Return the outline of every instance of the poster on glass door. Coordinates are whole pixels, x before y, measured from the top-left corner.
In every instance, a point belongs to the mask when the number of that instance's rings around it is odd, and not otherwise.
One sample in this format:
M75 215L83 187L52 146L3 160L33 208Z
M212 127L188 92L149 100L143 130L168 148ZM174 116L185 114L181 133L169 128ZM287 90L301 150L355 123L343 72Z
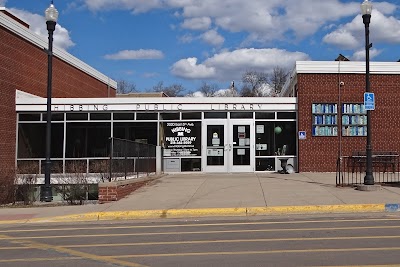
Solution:
M201 154L200 150L201 144L201 122L168 122L164 124L164 156L168 157L171 156L200 156Z

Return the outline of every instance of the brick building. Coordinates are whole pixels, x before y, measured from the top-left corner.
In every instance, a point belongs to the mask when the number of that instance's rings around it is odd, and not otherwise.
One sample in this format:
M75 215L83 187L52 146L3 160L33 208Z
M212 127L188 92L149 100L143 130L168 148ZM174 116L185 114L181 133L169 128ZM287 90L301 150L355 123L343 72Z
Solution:
M362 100L365 89L365 62L333 61L329 62L303 61L297 62L292 74L283 90L281 98L202 98L128 97L116 98L116 83L66 52L55 48L53 67L53 111L60 119L54 123L56 146L51 145L57 153L56 159L61 165L60 171L66 173L65 163L79 159L88 163L89 169L91 161L108 158L107 141L109 137L134 140L144 140L149 144L164 148L164 170L176 171L233 172L264 171L279 171L282 157L289 159L295 170L302 172L331 172L336 170L336 161L339 156L350 155L355 151L364 151L366 144L366 115ZM0 101L3 112L0 116L0 170L12 169L18 161L35 161L40 167L43 156L37 140L44 127L44 113L46 109L47 67L46 41L31 32L27 24L15 18L5 10L0 11ZM400 62L371 62L371 90L376 95L376 107L372 113L372 147L374 151L400 151L400 140L398 132L400 120L400 110L397 106L400 80ZM25 144L36 146L36 151L27 151ZM179 141L192 143L179 145Z
M0 121L0 176L5 176L14 168L16 161L16 115L16 92L22 92L45 98L47 93L47 55L46 50L48 46L47 39L43 39L31 31L28 24L12 15L7 9L0 7L0 104L1 108ZM65 51L54 47L53 54L53 75L52 98L66 98L115 97L117 83Z
M297 97L298 107L298 131L306 131L306 139L298 140L298 171L303 172L330 172L336 170L336 159L340 156L349 156L355 151L366 151L366 113L363 107L363 96L366 87L365 72L365 62L339 61L324 62L308 61L306 62L297 62L291 77L282 93L283 96L292 96ZM370 62L370 80L371 90L376 96L375 110L371 111L371 127L372 147L373 151L400 151L400 111L398 104L400 97L400 62Z

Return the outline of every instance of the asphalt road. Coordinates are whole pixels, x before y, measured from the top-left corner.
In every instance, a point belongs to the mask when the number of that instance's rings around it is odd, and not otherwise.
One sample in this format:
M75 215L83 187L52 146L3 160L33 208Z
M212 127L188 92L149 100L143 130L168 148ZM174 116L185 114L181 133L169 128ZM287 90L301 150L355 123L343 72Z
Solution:
M8 226L0 225L0 267L17 266L83 266L87 267L96 266L227 266L359 266L367 265L400 266L400 214L386 214L360 215L301 216L291 216L223 219L136 221L126 221L95 223L45 224L31 224Z

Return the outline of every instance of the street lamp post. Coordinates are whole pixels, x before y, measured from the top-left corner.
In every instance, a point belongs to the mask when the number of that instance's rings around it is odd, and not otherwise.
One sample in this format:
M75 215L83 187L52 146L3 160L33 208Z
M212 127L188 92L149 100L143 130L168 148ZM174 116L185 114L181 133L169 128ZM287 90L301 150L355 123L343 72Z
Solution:
M369 67L370 67L369 51L372 46L369 41L369 27L371 16L372 8L372 4L368 0L364 0L364 1L361 5L362 16L365 27L365 40L366 62L366 93L370 92L370 71ZM372 171L372 157L371 134L371 113L370 115L371 110L367 110L367 133L366 156L366 174L364 178L364 185L374 185L374 179Z
M46 9L45 14L48 33L48 48L47 52L48 56L48 66L47 89L47 111L46 115L47 119L46 130L46 144L45 151L46 155L45 168L45 183L42 187L41 194L41 201L50 202L53 200L52 193L52 188L50 183L51 167L51 158L50 160L51 152L51 109L52 87L52 69L53 47L53 35L56 25L58 17L58 12L54 5L52 0L50 6Z

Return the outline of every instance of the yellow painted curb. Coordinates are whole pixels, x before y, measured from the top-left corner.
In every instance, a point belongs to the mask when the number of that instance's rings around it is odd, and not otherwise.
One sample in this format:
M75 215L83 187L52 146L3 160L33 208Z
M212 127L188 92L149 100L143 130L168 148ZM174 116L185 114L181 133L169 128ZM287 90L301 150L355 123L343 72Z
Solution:
M330 213L367 212L385 212L385 204L349 204L347 205L321 205L299 206L290 206L268 207L256 207L247 209L247 215L250 216L262 215L275 214L289 214L312 213Z
M346 205L321 205L299 206L258 207L240 208L215 208L191 209L150 210L123 211L105 212L96 212L61 216L45 218L35 218L27 220L0 221L0 224L33 223L56 222L100 221L101 220L123 220L146 219L172 218L193 217L238 216L276 215L283 214L299 214L322 213L344 213L367 212L385 212L385 204L350 204Z

